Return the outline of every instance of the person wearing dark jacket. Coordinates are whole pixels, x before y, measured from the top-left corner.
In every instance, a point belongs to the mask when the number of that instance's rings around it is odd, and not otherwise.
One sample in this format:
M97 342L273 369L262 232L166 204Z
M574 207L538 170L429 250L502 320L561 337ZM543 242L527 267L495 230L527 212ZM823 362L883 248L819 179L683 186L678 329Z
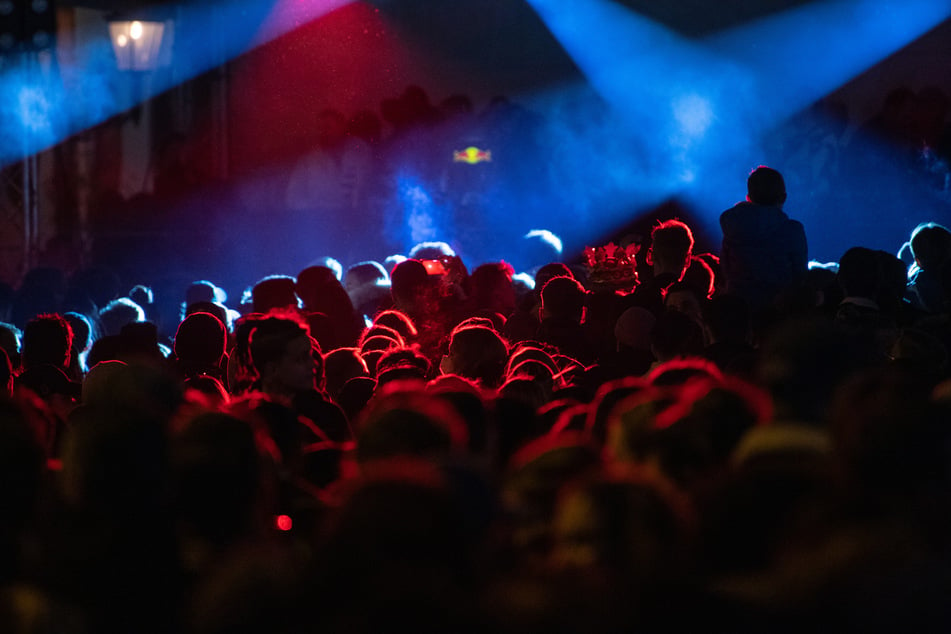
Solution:
M750 173L747 181L748 191L746 200L723 212L719 218L723 237L720 255L721 270L726 292L744 298L754 310L761 310L768 307L779 293L793 285L805 276L808 263L808 249L803 224L789 218L782 208L786 198L785 184L782 175L774 169L760 165Z

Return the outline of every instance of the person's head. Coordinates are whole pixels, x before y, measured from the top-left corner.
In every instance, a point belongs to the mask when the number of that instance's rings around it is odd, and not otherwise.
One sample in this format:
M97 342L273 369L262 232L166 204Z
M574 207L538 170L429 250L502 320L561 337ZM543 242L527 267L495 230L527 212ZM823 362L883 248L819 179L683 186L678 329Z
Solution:
M364 348L363 344L372 338L377 337L382 337L392 339L397 345L402 346L406 344L406 340L402 336L399 331L392 327L381 324L372 324L369 328L365 329L357 343L358 347L363 351L367 351L371 349L384 349L389 346L378 346L375 348Z
M251 291L253 311L262 314L277 309L297 308L299 304L299 299L296 293L296 279L290 276L280 275L272 275L259 280L253 287Z
M596 472L601 465L597 448L578 432L566 432L558 435L548 434L528 441L511 456L502 486L503 490L502 499L508 510L519 511L513 515L512 539L518 555L529 558L548 557L553 529L552 523L559 489L571 481Z
M404 313L397 310L386 310L377 315L374 319L374 326L382 326L390 328L398 333L405 342L413 342L419 334L411 318Z
M508 356L507 343L493 330L487 327L473 326L455 330L452 334L448 353L443 359L440 365L442 372L448 374L457 374L465 378L472 379L489 388L495 388L501 384Z
M127 296L133 301L145 309L149 309L154 305L155 301L154 293L152 288L148 286L139 284L141 285L136 285L128 292Z
M667 361L675 358L701 354L703 347L703 334L701 326L693 319L682 312L671 310L667 310L659 315L650 335L651 349L658 361Z
M22 336L22 332L19 328L12 324L4 322L0 322L0 348L3 348L6 353L14 370L20 366L20 355Z
M59 314L44 314L35 317L29 321L24 329L21 359L21 364L24 369L30 369L44 364L48 364L65 371L68 365L73 336L72 330L68 322Z
M782 207L786 200L786 189L783 177L777 170L764 166L758 166L749 175L747 181L747 200L755 204Z
M355 263L348 267L343 277L343 284L348 292L352 292L368 284L375 285L388 285L390 281L390 277L387 271L380 262L370 260Z
M699 295L696 288L684 281L673 283L668 289L664 297L664 308L680 312L691 318L702 326L702 308L706 298Z
M215 302L223 304L227 299L227 293L212 282L207 280L198 280L189 284L186 288L184 302L185 306L200 302Z
M684 548L692 515L685 497L667 480L647 469L628 469L626 473L599 474L571 482L559 491L553 517L553 545L550 562L555 568L576 573L593 569L610 574L613 578L642 587L657 583L659 579L673 579L680 572L678 563L683 561Z
M99 319L104 335L119 335L123 327L130 323L145 321L145 312L140 306L128 298L122 297L109 302L99 313Z
M394 304L400 310L413 310L417 308L424 290L430 286L429 274L421 261L414 259L407 259L397 265L393 270L391 276L391 292Z
M338 281L342 281L344 270L344 268L340 261L331 256L321 256L310 262L307 268L316 267L322 267L330 270Z
M619 316L615 323L614 333L619 350L625 348L630 350L649 351L651 343L650 334L657 320L653 313L642 307L635 306L627 309Z
M556 277L575 277L571 269L566 264L559 262L553 262L542 266L536 271L534 278L534 289L538 294L550 280Z
M471 299L476 310L482 309L497 312L507 317L514 311L516 299L515 289L512 283L512 276L514 272L511 266L505 262L496 262L479 265L472 273L469 279Z
M421 378L428 379L432 368L429 359L416 349L411 347L405 347L388 348L377 361L377 373L380 374L388 370L397 369L409 369L413 370L413 374ZM382 384L382 378L380 380Z
M679 279L689 263L694 245L694 239L692 231L688 225L680 220L672 219L663 222L654 227L651 234L651 245L648 258L654 269L655 273L666 272L677 273Z
M180 521L201 537L218 544L225 544L240 536L248 534L254 528L255 512L260 500L259 486L262 482L262 464L253 426L241 419L224 413L211 412L195 416L171 441L171 462L177 513Z
M530 231L523 236L519 250L517 263L520 271L532 271L547 264L561 261L563 252L563 244L560 237L548 230L536 229Z
M367 366L371 375L375 376L377 371L377 362L384 353L388 350L401 347L403 344L393 337L381 334L368 337L360 342L360 347L359 351Z
M220 320L228 332L232 331L233 320L236 314L221 303L213 302L202 302L191 303L185 307L184 318L192 314L200 312L213 315Z
M552 376L558 373L559 369L551 354L540 347L526 343L520 344L512 350L505 371L507 376L512 376L512 372L518 365L524 361L531 360L538 361L548 367Z
M586 293L582 285L572 277L556 277L549 280L541 290L541 311L540 315L541 319L549 318L569 320L579 323L583 320L586 297Z
M4 349L0 346L0 394L8 398L13 395L13 368L10 362L9 358Z
M436 260L445 257L451 257L457 255L448 243L441 241L427 241L418 243L412 247L408 255L409 259L426 260Z
M253 365L261 380L261 387L264 392L275 395L291 396L300 391L311 390L316 387L318 369L313 348L316 344L311 338L305 326L292 318L275 316L256 321L250 337L250 354Z
M689 260L688 265L682 277L682 282L691 286L697 290L698 294L701 298L708 298L712 297L716 289L715 273L709 264L703 259L693 254Z
M334 270L325 266L309 266L300 272L296 279L295 292L307 310L321 310L314 307L320 304L321 295L340 290L342 286ZM340 300L339 293L333 299Z
M329 351L324 357L324 362L327 391L335 400L339 395L346 382L355 377L369 377L370 373L366 363L363 359L358 348L345 347Z
M837 279L843 292L847 296L877 299L880 285L880 259L874 250L864 247L852 247L845 252L840 259Z
M659 415L678 403L677 391L669 387L649 386L634 392L618 401L611 410L607 420L604 455L608 460L621 463L646 463L654 451L657 434L656 422Z
M93 338L93 326L90 320L86 315L76 312L67 312L63 314L64 319L68 322L73 332L73 349L78 352L82 352L88 349L92 342Z
M912 254L918 267L924 270L936 269L951 257L951 231L937 223L930 222L919 224L913 231L909 242Z
M227 341L227 335L224 325L219 318L209 313L200 312L192 314L185 318L179 326L176 333L173 350L176 358L182 361L199 365L216 367L220 364L225 352Z
M377 312L390 301L390 277L383 265L375 261L362 261L350 266L343 277L343 285L357 310L372 317Z
M356 429L356 459L363 464L374 461L402 457L413 457L438 460L456 451L464 450L467 440L465 424L453 408L443 400L419 390L408 389L405 385L396 382L378 391L358 418Z

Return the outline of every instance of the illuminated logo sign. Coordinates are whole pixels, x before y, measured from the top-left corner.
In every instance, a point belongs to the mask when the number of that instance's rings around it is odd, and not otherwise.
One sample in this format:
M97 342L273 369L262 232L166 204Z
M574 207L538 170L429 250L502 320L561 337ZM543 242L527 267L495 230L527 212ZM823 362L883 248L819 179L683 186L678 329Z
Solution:
M472 165L484 162L491 162L491 152L488 150L483 150L473 146L471 146L463 150L453 152L453 161L466 163Z

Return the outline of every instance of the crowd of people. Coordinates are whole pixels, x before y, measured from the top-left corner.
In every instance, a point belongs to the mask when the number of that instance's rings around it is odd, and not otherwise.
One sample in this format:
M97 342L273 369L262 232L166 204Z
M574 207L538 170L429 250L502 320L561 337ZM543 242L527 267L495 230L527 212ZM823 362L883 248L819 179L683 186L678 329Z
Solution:
M936 222L919 226L908 239L913 266L889 253L855 245L835 263L809 266L804 227L784 212L785 182L779 171L761 166L749 174L747 200L722 213L720 254L696 252L692 229L679 219L657 223L647 244L599 244L579 262L563 262L555 236L539 230L531 267L517 273L503 260L469 269L445 242L423 242L401 257L346 266L326 258L294 275L259 278L237 303L212 281L198 280L181 290L181 314L167 315L145 279L127 291L116 274L91 268L69 278L55 269L34 269L0 306L0 482L0 631L20 633L185 632L197 634L414 631L439 632L801 631L946 631L950 624L951 530L951 231Z

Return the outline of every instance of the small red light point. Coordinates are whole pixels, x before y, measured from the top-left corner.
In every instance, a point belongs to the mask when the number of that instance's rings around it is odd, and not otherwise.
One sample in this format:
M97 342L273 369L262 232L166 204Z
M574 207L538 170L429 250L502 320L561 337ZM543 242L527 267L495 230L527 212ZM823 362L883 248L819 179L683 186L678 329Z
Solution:
M275 518L275 524L278 530L284 531L288 531L292 529L293 522L291 517L287 515L280 515Z

